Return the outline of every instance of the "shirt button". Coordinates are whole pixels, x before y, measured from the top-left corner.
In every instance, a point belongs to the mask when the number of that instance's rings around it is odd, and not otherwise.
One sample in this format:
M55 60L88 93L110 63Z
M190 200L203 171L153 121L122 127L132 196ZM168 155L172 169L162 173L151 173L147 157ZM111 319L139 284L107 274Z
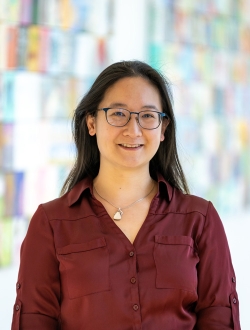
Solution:
M17 289L20 289L21 286L20 283L17 283L16 286Z
M133 308L136 312L139 308L140 307L136 304L135 305L134 303Z
M237 299L236 298L232 298L234 299L232 300L235 305L237 303Z
M235 283L236 283L236 278L234 277L232 277L232 282Z
M132 251L130 251L129 256L132 257L134 256L134 252Z
M136 283L136 278L134 277L133 276L130 280L130 281L132 284Z
M18 305L17 304L15 308L17 312L18 311L20 310L20 306Z

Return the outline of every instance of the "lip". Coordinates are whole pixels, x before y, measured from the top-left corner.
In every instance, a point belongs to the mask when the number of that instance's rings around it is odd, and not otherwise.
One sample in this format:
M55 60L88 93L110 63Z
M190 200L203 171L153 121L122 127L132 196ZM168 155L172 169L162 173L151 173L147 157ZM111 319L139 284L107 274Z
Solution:
M141 144L135 144L121 143L123 144L118 144L120 147L126 150L131 150L131 151L140 149L140 147L141 149L143 145Z

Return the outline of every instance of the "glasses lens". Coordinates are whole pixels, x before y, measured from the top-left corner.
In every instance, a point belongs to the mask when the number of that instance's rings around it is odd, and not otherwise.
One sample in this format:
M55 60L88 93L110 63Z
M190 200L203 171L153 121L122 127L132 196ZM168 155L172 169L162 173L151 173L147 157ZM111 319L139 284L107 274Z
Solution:
M107 119L108 123L114 126L125 126L129 120L130 113L128 110L124 109L115 108L111 108L110 110L109 108L106 114L107 114Z
M160 123L160 117L158 113L154 111L141 111L139 114L139 122L141 126L142 127L146 129L154 129L158 127Z
M110 125L120 127L125 126L128 122L130 118L130 111L120 108L109 108L106 112L106 116L107 120ZM160 124L161 123L161 119L160 114L156 111L147 110L139 112L138 118L139 122L139 123L142 128L149 129L153 129L157 128Z

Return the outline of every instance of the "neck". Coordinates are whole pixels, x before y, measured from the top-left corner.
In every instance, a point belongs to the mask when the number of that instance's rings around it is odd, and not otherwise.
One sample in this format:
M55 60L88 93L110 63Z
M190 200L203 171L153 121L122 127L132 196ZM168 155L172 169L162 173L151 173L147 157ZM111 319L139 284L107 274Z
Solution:
M97 176L94 180L94 185L100 195L118 205L123 205L128 204L140 198L149 193L153 186L154 182L149 173L149 169L146 169L138 171L135 170L119 171L119 169L113 169L108 171L101 168Z

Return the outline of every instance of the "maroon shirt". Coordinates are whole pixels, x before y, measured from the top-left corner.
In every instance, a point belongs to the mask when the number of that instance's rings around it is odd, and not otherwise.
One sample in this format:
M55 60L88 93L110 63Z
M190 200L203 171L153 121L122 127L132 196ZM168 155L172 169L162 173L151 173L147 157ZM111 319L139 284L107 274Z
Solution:
M149 212L133 244L129 240L110 217L100 202L94 198L91 179L86 179L78 183L71 191L60 198L39 206L32 219L21 249L21 262L17 286L17 296L13 314L12 330L53 330L57 329L70 330L157 330L161 329L178 330L201 330L240 329L238 302L235 277L225 233L219 216L211 203L197 197L183 194L159 177L159 186L157 194L152 201Z

